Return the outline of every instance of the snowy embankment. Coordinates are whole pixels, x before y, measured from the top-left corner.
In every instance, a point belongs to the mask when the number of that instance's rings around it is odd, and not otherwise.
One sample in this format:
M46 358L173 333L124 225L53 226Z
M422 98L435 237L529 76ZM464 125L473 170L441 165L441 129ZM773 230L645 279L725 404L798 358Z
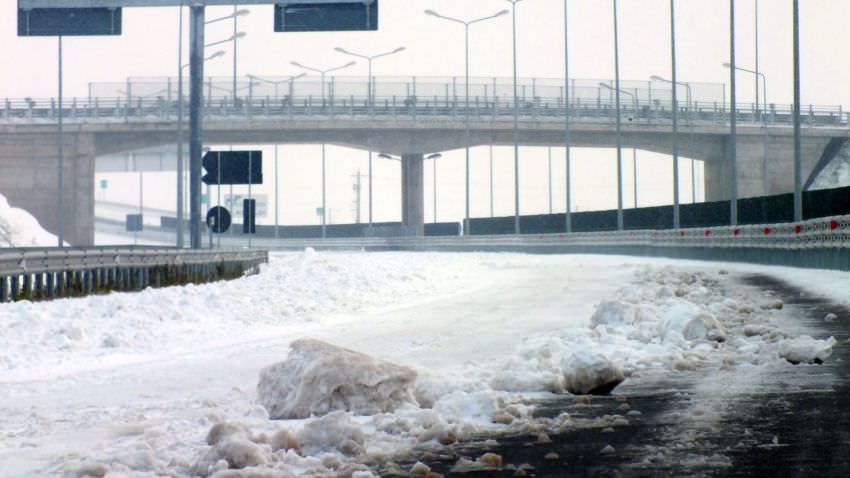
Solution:
M25 210L18 208L10 207L6 198L0 193L0 248L5 247L51 247L57 245L57 237L43 229L35 218Z
M173 357L266 337L282 330L292 333L291 327L302 327L330 314L344 311L351 312L450 291L458 277L470 264L453 262L449 257L432 254L383 256L380 261L367 254L339 255L308 253L275 256L270 265L264 266L261 274L232 281L158 289L147 289L139 293L121 293L40 303L22 302L0 305L0 383L51 378L69 374Z
M0 438L0 457L20 458L38 450L52 461L40 474L63 476L211 476L215 477L372 476L374 471L408 473L396 464L456 442L513 434L534 435L545 444L549 434L584 428L626 427L640 411L623 409L623 415L533 418L532 398L606 391L623 379L635 385L648 376L748 375L738 392L759 386L753 378L829 359L834 340L807 338L805 328L790 322L780 300L737 284L731 274L714 268L648 266L648 260L585 256L529 256L509 254L307 254L279 255L260 275L226 283L39 304L10 304L12 321L0 324L1 376L23 380L140 360L163 360L166 365L118 377L120 369L92 375L93 390L141 389L146 398L119 402L108 397L100 407L70 405L81 394L89 404L93 391L74 392L77 378L56 385L65 395L61 402L46 401L57 410L33 409L13 416L15 433ZM458 461L457 470L505 467L497 455ZM206 350L213 356L199 366L179 354ZM55 444L70 435L90 438L70 447ZM17 403L31 385L9 397ZM214 386L205 384L200 374L208 374ZM420 465L412 476L427 476ZM214 349L230 343L227 354Z

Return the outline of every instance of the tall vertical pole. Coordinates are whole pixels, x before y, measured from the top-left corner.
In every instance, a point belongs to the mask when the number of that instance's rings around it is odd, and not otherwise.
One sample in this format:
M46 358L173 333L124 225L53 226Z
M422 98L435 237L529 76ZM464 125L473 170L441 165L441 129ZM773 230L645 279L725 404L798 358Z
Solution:
M738 197L737 184L737 131L736 76L735 43L735 0L730 0L730 87L731 91L730 102L730 125L731 133L728 147L729 151L729 161L730 213L730 222L732 226L737 225L738 221L738 212L737 201Z
M184 198L185 194L184 189L185 174L184 169L184 135L183 131L184 111L183 75L183 7L182 2L179 8L178 47L178 83L177 87L178 103L178 114L177 125L178 129L177 140L177 206L176 247L183 248L185 243L184 234L185 211L184 210Z
M800 53L799 10L799 0L793 0L793 28L794 94L794 219L796 223L803 219L802 189L802 172L801 163L802 157L801 134L801 76Z
M326 203L326 147L323 143L321 147L322 155L322 164L321 168L322 172L322 184L321 188L322 196L322 239L326 238L326 218L327 214Z
M520 201L519 158L518 107L518 103L519 99L518 95L517 76L517 38L516 15L516 2L520 0L512 0L512 7L513 55L513 97L514 103L513 107L514 111L513 139L514 145L514 169L515 175L514 179L515 195L515 207L514 230L515 234L520 234Z
M470 126L469 97L469 23L464 23L465 31L465 210L464 235L471 235L470 224Z
M759 19L759 0L754 0L754 6L755 36L755 104L757 114L760 110L759 101L759 92L760 88L759 81ZM766 103L761 106L766 108ZM766 190L764 194L767 194Z
M489 194L490 214L490 218L494 217L494 204L493 181L493 146L492 143L489 147Z
M373 152L371 146L368 153L368 174L369 178L368 195L368 225L371 230L373 224ZM368 58L368 87L369 89L367 97L369 101L371 101L372 89L372 58ZM370 133L369 141L371 145L371 130Z
M63 99L63 63L62 36L58 36L58 106L57 110L58 114L57 118L58 122L58 169L57 200L57 241L60 248L64 246L64 136L62 107Z
M637 163L637 152L636 148L633 148L633 184L634 208L638 208L638 184Z
M189 113L190 194L190 203L191 245L192 249L200 249L202 236L201 225L201 188L202 120L203 82L204 28L205 6L190 6L190 109Z
M552 179L552 148L548 146L548 192L549 214L553 214L553 202Z
M275 195L275 238L278 239L279 237L279 208L280 204L279 199L279 172L278 168L279 164L278 149L278 144L275 144L274 149L274 173L275 177L274 181Z
M233 98L233 107L236 108L237 94L237 43L238 19L237 10L238 6L234 4L233 9L233 41L232 39L233 47L233 76L232 80Z
M566 233L572 232L571 192L571 123L569 69L569 55L568 0L564 0L564 39L565 45L564 49L565 55L564 96L565 118L565 159L566 203Z
M435 157L433 160L433 222L437 224L437 160Z
M623 173L622 156L622 139L620 105L621 92L620 87L619 60L618 4L617 0L613 0L614 35L615 61L615 105L617 149L617 178L618 198L617 221L617 229L621 231L624 229L623 206L623 181L622 177Z
M675 0L670 0L671 38L672 98L672 116L673 138L673 194L674 198L673 223L673 228L676 229L680 228L680 201L679 178L679 153L680 155L678 136L678 99L677 90L678 86L677 71L676 37L675 22ZM693 160L691 160L691 169L692 195L695 188L695 184L694 173L695 169ZM688 98L688 104L690 109L690 98Z

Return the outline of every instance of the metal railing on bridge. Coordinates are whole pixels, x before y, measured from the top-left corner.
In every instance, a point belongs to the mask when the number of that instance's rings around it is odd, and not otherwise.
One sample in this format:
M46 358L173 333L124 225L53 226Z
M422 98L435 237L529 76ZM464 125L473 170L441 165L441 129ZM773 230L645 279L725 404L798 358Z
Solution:
M257 270L260 264L268 262L268 252L256 250L188 250L158 247L116 247L90 248L40 248L0 249L0 302L24 300L41 300L62 297L71 297L116 291L137 291L149 287L158 287L191 283L202 283L239 277Z
M206 79L205 114L209 119L246 120L274 117L327 119L368 118L376 120L463 120L468 113L474 121L496 121L511 119L514 113L513 86L504 79L476 79L470 82L470 98L467 106L462 78L374 78L370 95L368 78L331 78L323 84L318 78L303 78L296 81L251 77L240 81L234 97L231 79L211 78ZM72 122L115 122L175 121L179 112L174 78L157 79L132 79L125 83L92 83L89 97L64 99L62 107L63 119ZM619 114L626 123L666 123L672 120L672 91L667 83L623 82ZM566 110L563 80L529 79L522 81L516 107L524 120L563 122ZM680 120L686 125L725 125L730 120L724 84L692 84L693 95L683 91L679 105ZM611 81L571 80L569 107L570 117L579 122L612 122L617 114L613 91L599 85ZM0 114L0 122L23 123L55 122L59 109L55 99L48 98L5 99ZM777 104L763 105L742 103L735 105L739 123L773 126L792 126L792 105ZM850 127L850 114L840 106L809 106L803 109L804 124L810 127Z

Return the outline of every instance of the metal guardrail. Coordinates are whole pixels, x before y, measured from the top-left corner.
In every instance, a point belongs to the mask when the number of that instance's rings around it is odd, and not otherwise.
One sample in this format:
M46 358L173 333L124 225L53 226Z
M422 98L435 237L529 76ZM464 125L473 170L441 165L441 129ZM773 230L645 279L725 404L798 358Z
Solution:
M172 248L150 247L103 247L91 248L0 249L0 302L23 300L35 300L103 293L113 291L132 291L146 288L191 283L202 283L238 277L256 270L260 264L268 262L268 252L255 250L183 250Z
M453 237L354 238L342 239L286 239L265 243L267 247L287 250L302 249L308 247L326 250L361 250L504 251L555 253L620 253L628 255L646 255L687 258L764 263L792 266L850 270L850 215L814 219L796 223L659 230L636 230L578 233L507 235L492 235Z
M469 84L475 92L467 103L457 80L440 83L417 83L415 77L411 82L389 85L377 77L371 97L366 78L342 88L333 78L324 84L314 80L307 82L301 79L288 87L262 90L252 81L238 93L242 95L234 100L231 90L213 86L210 79L203 112L208 119L248 120L266 118L296 118L331 119L362 118L394 120L403 119L425 121L432 119L461 121L468 113L474 121L496 121L513 119L514 95L499 94L495 83ZM63 119L71 123L130 122L156 122L177 120L179 103L170 90L162 89L150 94L150 83L129 83L124 87L129 93L113 96L93 96L64 100L62 107ZM622 99L619 113L626 123L656 124L672 121L672 103L669 90L635 89L633 102L627 97ZM523 120L544 121L564 121L564 88L538 86L534 79L531 86L524 85L517 106ZM613 122L617 114L614 97L599 86L580 88L586 93L578 95L573 90L569 105L571 118L578 122L601 123ZM0 110L0 123L36 123L57 121L59 108L54 98L5 99ZM679 114L683 125L725 125L729 120L729 111L725 99L702 101L693 98L679 103ZM735 105L739 123L773 126L792 126L793 105L773 104L759 109L752 102ZM803 123L809 127L850 127L850 114L840 106L809 106L803 108Z

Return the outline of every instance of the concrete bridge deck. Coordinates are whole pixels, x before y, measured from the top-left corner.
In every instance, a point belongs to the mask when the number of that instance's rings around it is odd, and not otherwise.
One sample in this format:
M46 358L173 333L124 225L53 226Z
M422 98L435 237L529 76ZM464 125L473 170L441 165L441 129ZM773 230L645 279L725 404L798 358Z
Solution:
M389 82L375 78L370 99L368 79L284 82L252 77L237 92L237 98L210 78L205 103L204 142L227 144L333 144L401 155L410 163L420 163L423 154L481 145L513 145L514 100L499 80L470 84L471 95L468 105L456 78L442 82ZM178 103L172 93L174 78L117 84L126 95L65 100L61 111L65 128L67 217L71 218L69 239L75 244L89 244L93 236L94 157L176 143ZM0 175L0 190L13 205L29 209L50 231L55 227L57 132L59 110L54 100L6 100L0 109L0 160L5 174ZM615 122L620 114L623 146L668 154L672 153L672 126L671 91L646 82L626 82L620 110L616 110L610 89L573 85L569 102L573 147L612 147L616 145ZM736 108L738 123L737 156L739 197L790 192L793 188L793 134L791 106L770 104L766 109L743 103ZM706 162L706 200L721 200L728 197L729 108L721 101L702 101L683 90L679 106L681 155ZM563 146L566 109L562 80L529 80L524 85L517 105L519 141L523 146ZM850 140L850 114L839 107L810 107L803 110L803 170L810 181ZM116 85L92 84L90 92L103 92ZM468 114L470 129L468 141L464 131ZM407 201L417 211L423 201ZM702 91L724 91L720 84ZM421 171L421 165L411 164L411 172ZM407 216L419 217L415 210Z

